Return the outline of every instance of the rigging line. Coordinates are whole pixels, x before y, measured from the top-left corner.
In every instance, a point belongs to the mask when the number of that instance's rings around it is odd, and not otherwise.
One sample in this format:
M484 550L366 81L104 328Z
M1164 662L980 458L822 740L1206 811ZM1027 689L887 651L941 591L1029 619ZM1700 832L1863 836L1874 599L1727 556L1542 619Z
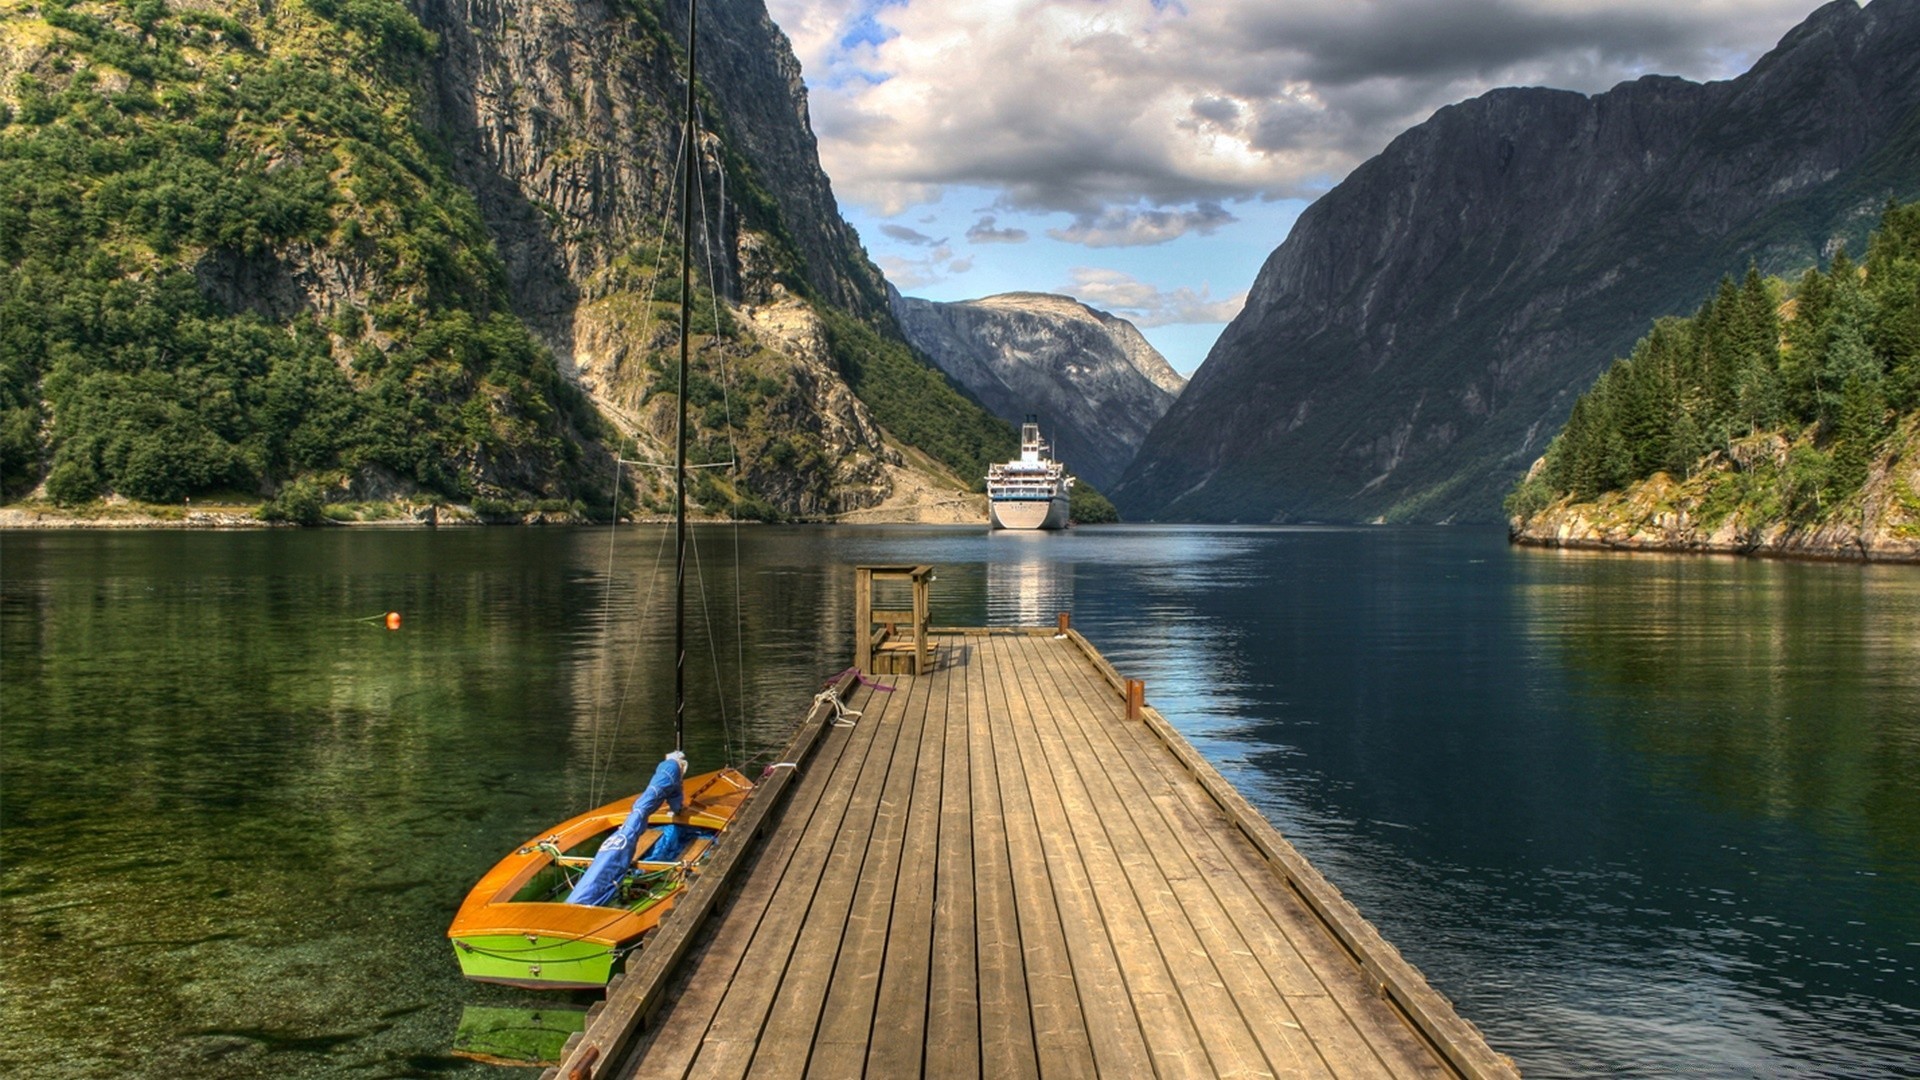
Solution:
M734 636L736 648L736 677L737 681L736 702L742 713L743 721L737 759L744 758L747 752L746 713L744 642L744 623L743 596L745 589L745 580L741 570L740 542L741 524L737 510L739 480L736 473L734 486L736 491L736 511L732 525L734 580ZM722 737L731 738L729 731ZM729 748L730 755L734 752Z
M650 274L645 294L647 298L640 341L651 342L651 324L655 315L666 236L676 208L676 194L683 218L692 201L685 184L669 185L667 203L661 214L658 239L650 254ZM613 729L606 754L590 771L590 790L594 805L600 800L602 787L611 772L619 734L624 722L624 709L627 698L637 679L636 670L639 664L640 642L636 642L626 681L619 688L614 706ZM684 133L677 146L673 175L677 178L684 177L683 168L691 162L691 132ZM643 638L646 617L651 611L658 579L660 554L657 550L655 564L641 612L639 637ZM693 95L692 77L689 73L688 97ZM683 234L683 248L688 239ZM666 541L663 533L662 550ZM684 386L680 395L684 400Z
M720 361L723 414L728 442L735 587L734 592L734 622L736 689L736 703L743 709L746 699L744 680L744 584L741 574L740 544L742 481L739 466L741 456L735 438L731 402L733 367L723 346ZM714 215L716 223L709 233L704 173L697 180L714 331L717 338L721 326L719 306L719 280L715 265L712 236L716 234L724 241L726 234L725 220L727 171L723 155L717 155L718 189ZM733 759L732 732L722 700L723 751ZM744 758L747 750L745 732L743 728L737 759ZM721 685L717 653L715 649L716 686ZM709 641L713 633L709 625Z
M679 184L669 185L667 205L661 213L659 235L651 251L650 274L644 293L647 299L640 339L644 347L651 339L651 323L655 315L655 307L667 233L677 207L675 199ZM684 156L687 152L687 142L684 138L680 141L675 158L673 175L677 178L681 173Z
M657 591L670 531L663 529L636 627L636 639L629 657L629 666L624 681L619 683L613 718L613 729L609 736L606 754L590 772L590 805L597 806L603 801L605 785L612 772L613 760L619 744L619 736L624 723L624 709L633 687L640 681L637 669L644 649L645 630Z
M690 380L692 242L695 174L697 161L698 120L696 90L697 4L689 0L688 9L686 102L683 140L689 145L684 158L684 187L681 203L681 252L679 282L679 341L676 392L675 521L674 749L684 750L685 670L685 584L687 536L686 501L689 384Z
M714 340L719 343L720 386L723 398L723 419L729 448L730 508L734 538L735 603L734 626L736 649L735 671L738 681L736 702L745 705L743 628L744 624L740 583L739 543L741 486L738 465L740 458L731 411L731 392L733 369L721 332L719 276L715 261L714 236L725 237L725 193L726 171L723 155L716 153L716 161L719 177L718 198L710 219L704 170L695 175L694 183L701 224L702 251L705 257ZM724 682L719 667L719 652L713 632L711 613L706 609L707 597L702 593L703 617L706 622L716 688L720 693L723 753L734 761L733 732L722 689ZM739 753L745 754L745 738L743 730Z
M705 628L712 666L723 736L723 752L731 755L731 728L719 663L719 651L715 644L716 639L705 585L704 568L699 556L699 545L696 537L691 544L695 566L695 576L698 582L702 623Z
M611 648L613 588L616 563L616 537L619 512L623 458L616 452L606 572L601 623L601 640L603 649ZM602 730L604 726L606 702L614 697L617 686L617 673L612 665L608 665L606 693L608 697L602 700L602 723L595 723L590 745L589 794L592 795L594 770L602 752Z
M612 769L627 691L633 679L631 667L637 666L639 646L636 642L635 655L630 663L629 678L625 685L620 684L617 670L610 665L610 678L615 684L613 731L603 751L601 741L601 728L605 726L605 711L603 706L601 724L596 725L590 757L588 806L598 805L604 784ZM640 341L644 344L651 341L651 326L655 313L662 258L669 226L673 216L678 185L669 185L666 206L660 216L658 237L650 252L650 273L642 294L646 297ZM614 549L610 538L609 552L608 599L603 647L611 650L611 601ZM616 454L616 471L613 518L615 528L619 514L620 476L621 455ZM657 580L657 562L656 573L641 608L640 625L644 627L647 614L651 611L654 585ZM681 139L677 148L673 175L679 176L683 157L687 151L687 140ZM636 449L640 443L636 434Z

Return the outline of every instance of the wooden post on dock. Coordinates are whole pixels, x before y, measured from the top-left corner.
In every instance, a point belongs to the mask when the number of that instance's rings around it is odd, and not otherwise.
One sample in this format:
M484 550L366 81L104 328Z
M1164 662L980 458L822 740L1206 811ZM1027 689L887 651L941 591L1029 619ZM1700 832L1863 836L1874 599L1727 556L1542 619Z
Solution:
M1126 679L1126 718L1130 721L1139 721L1143 718L1144 704L1144 681L1137 679Z
M1070 613L1062 612L1057 614L1057 629L1056 636L1063 638L1068 635L1070 628Z

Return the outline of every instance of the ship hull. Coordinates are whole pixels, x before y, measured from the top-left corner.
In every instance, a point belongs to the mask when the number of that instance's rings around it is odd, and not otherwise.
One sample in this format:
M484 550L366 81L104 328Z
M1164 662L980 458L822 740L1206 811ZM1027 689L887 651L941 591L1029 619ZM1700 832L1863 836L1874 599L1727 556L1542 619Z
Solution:
M990 520L992 528L1014 530L1055 530L1067 528L1069 521L1069 500L1065 492L1046 499L990 499Z

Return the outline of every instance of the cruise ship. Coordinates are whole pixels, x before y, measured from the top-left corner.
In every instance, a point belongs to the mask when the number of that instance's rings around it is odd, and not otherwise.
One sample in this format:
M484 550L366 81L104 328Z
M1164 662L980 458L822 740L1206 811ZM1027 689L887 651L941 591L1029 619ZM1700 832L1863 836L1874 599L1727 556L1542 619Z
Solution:
M1030 415L1022 426L1020 459L991 465L986 478L991 527L997 529L1062 529L1068 527L1070 491L1076 480L1066 474L1064 465L1048 458L1049 446L1042 440L1036 417Z

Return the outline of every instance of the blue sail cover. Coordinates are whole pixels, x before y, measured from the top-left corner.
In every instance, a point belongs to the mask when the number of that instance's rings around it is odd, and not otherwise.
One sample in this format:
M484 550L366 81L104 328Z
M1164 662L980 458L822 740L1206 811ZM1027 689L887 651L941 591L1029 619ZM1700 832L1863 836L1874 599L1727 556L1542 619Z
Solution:
M602 843L593 860L567 898L568 903L595 906L606 904L617 897L619 882L634 862L633 849L636 836L644 829L647 817L663 804L667 804L677 813L683 810L682 763L668 758L657 767L647 788L634 802L632 810L619 828Z

